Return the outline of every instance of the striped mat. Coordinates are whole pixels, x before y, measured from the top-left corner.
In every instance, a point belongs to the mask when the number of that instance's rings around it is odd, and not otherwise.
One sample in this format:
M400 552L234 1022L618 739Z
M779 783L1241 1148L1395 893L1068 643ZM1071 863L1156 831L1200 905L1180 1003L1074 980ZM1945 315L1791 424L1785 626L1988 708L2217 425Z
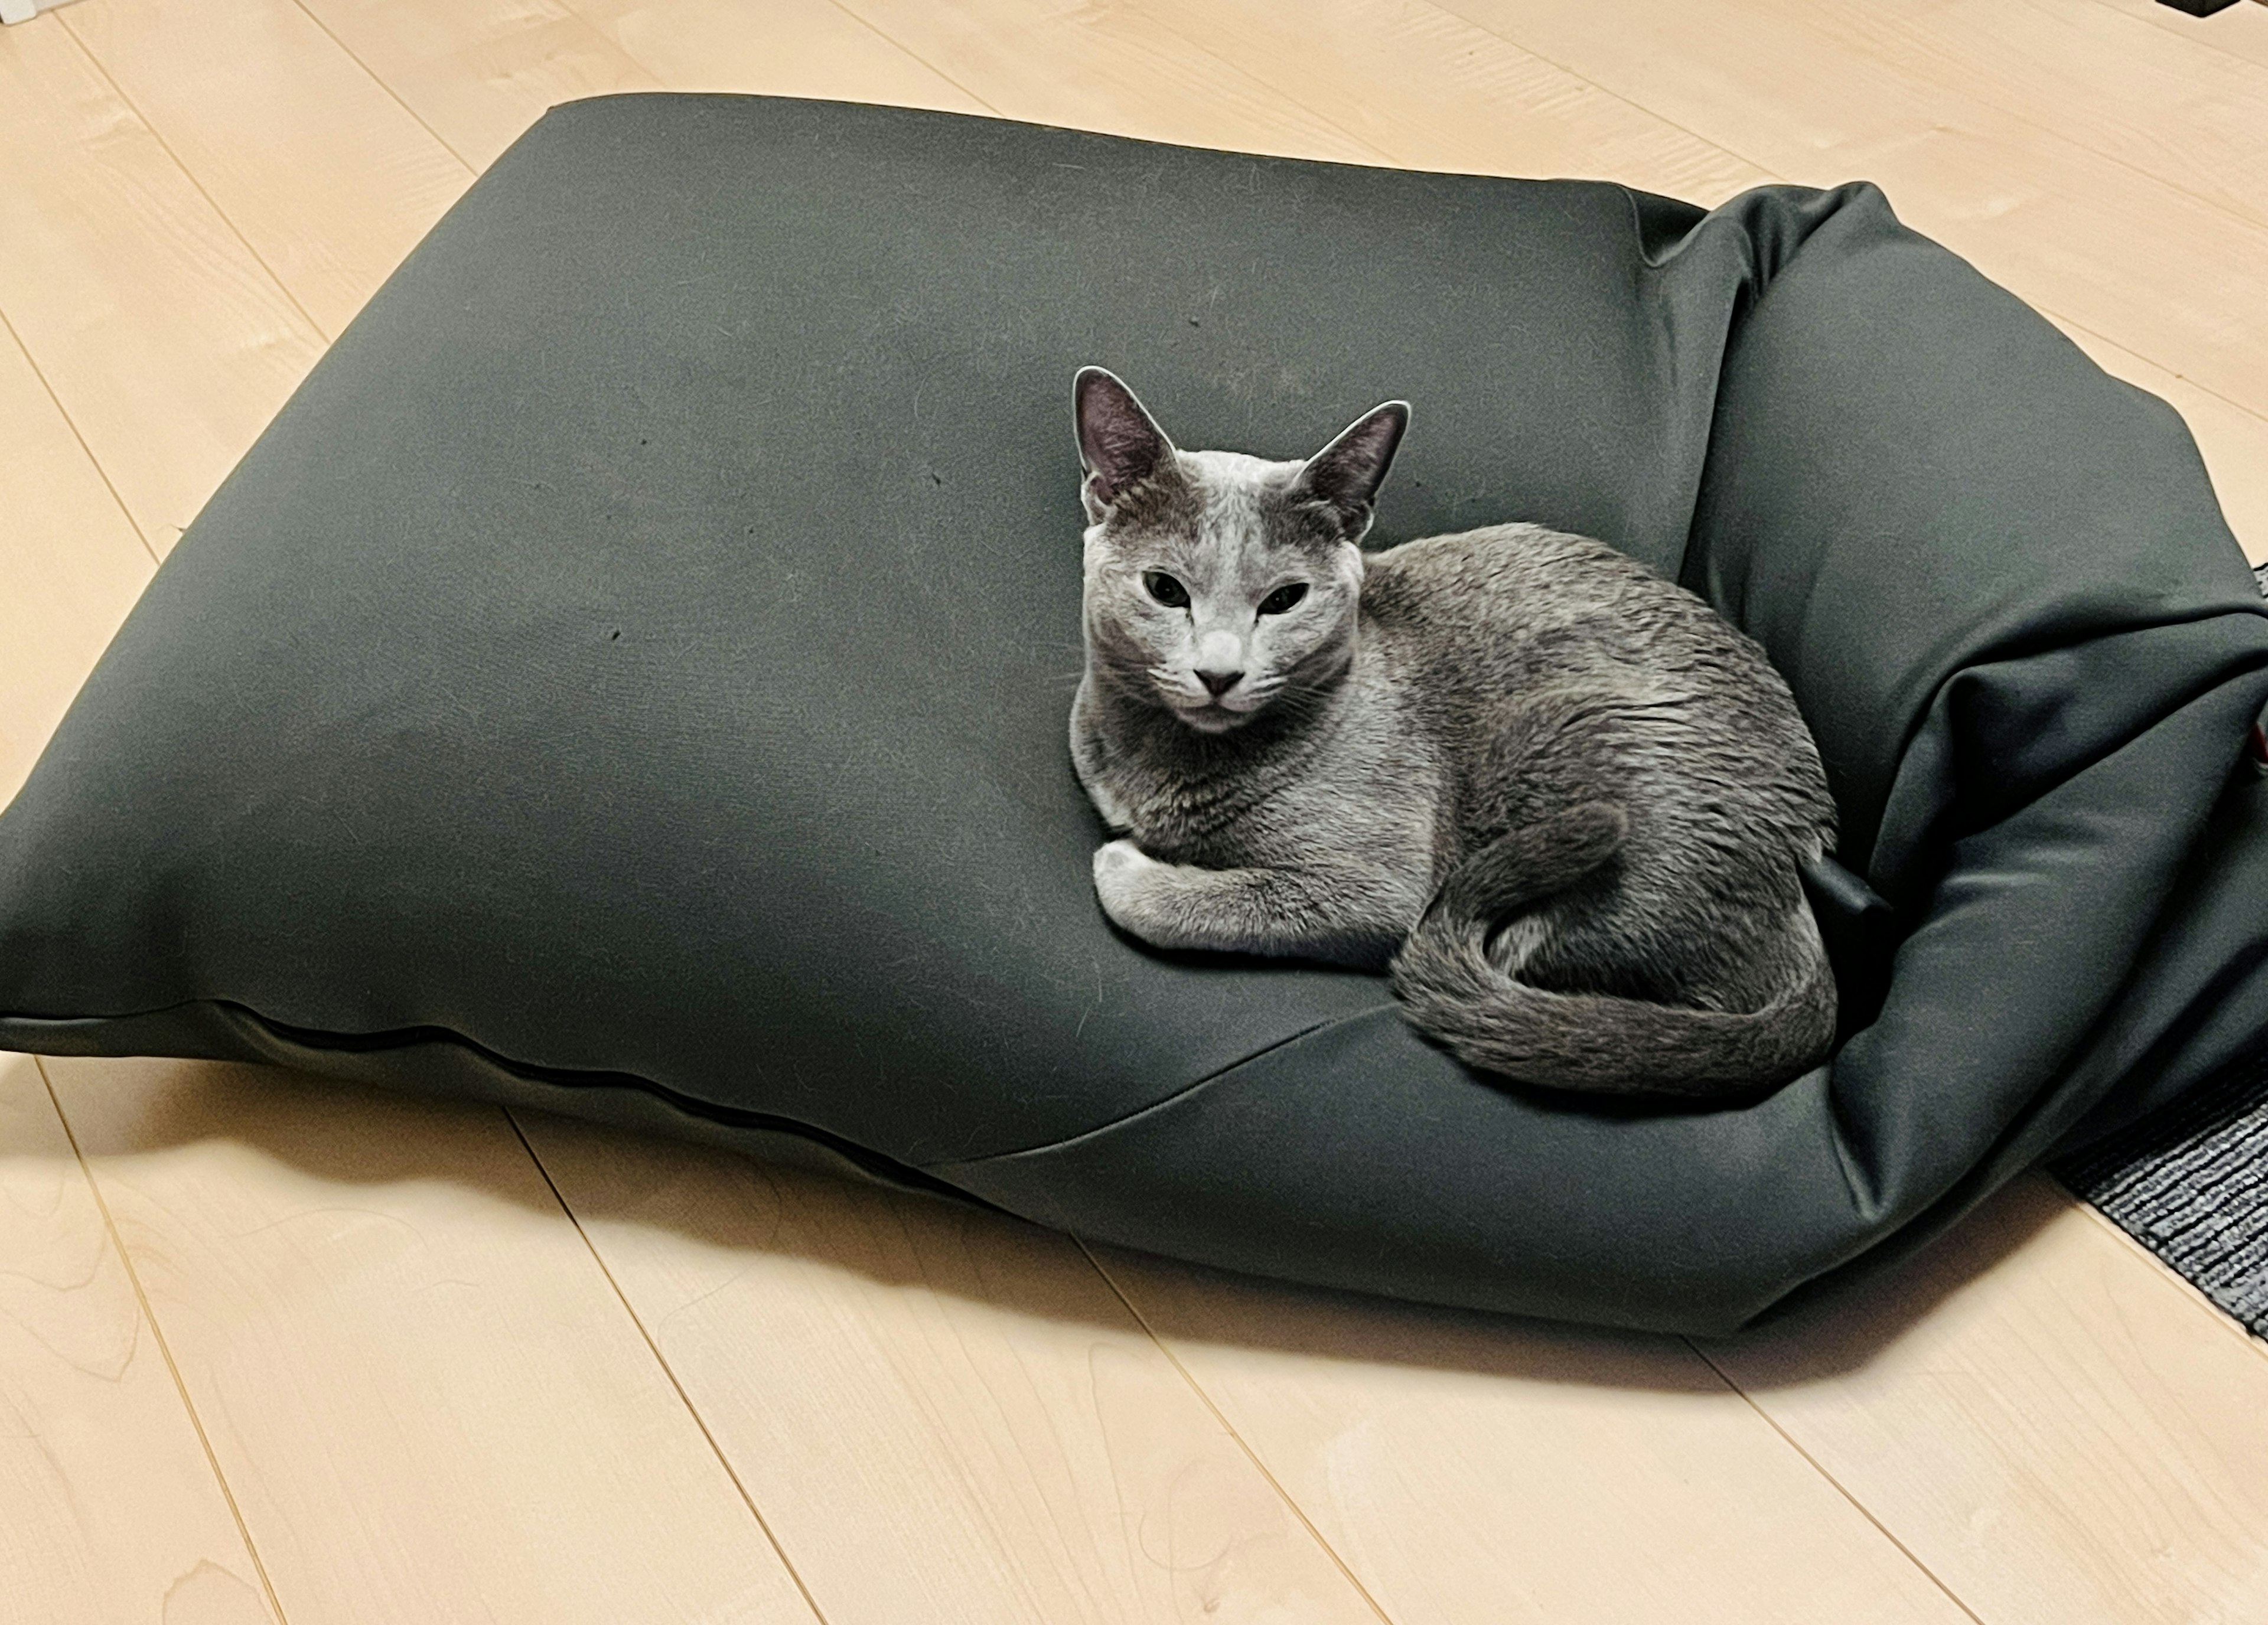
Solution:
M2053 1168L2061 1181L2150 1250L2256 1335L2268 1338L2268 1050L2243 1060L2140 1124Z

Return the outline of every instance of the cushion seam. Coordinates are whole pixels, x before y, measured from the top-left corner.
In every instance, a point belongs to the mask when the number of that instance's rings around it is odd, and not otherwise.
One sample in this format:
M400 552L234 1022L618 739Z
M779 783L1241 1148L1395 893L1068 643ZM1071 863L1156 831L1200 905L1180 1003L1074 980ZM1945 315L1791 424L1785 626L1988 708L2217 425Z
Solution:
M1078 1133L1050 1141L977 1157L937 1160L917 1165L926 1171L959 1167L976 1167L1016 1158L1039 1155L1067 1149L1130 1125L1141 1119L1176 1105L1189 1095L1278 1050L1314 1035L1394 1008L1391 1004L1380 1004L1365 1011L1322 1020L1270 1043L1207 1074L1162 1098Z
M360 1035L280 1022L237 1000L199 997L122 1014L60 1017L0 1011L0 1019L61 1025L125 1021L204 1006L249 1021L284 1041L311 1050L345 1055L379 1054L438 1044L450 1046L521 1080L567 1091L587 1087L630 1088L646 1094L683 1114L728 1127L794 1135L825 1146L870 1173L894 1183L925 1188L947 1184L925 1173L923 1165L890 1155L831 1129L787 1114L706 1100L639 1073L604 1067L557 1067L517 1060L439 1024L423 1024ZM953 1188L952 1195L970 1195Z
M633 1087L691 1115L725 1124L796 1134L826 1143L857 1162L885 1162L896 1174L947 1184L932 1169L970 1166L1061 1149L1104 1134L1167 1107L1281 1048L1330 1028L1393 1008L1387 1004L1321 1020L1256 1048L1152 1101L1066 1136L978 1155L906 1161L794 1116L706 1100L635 1072L600 1067L556 1067L517 1060L440 1024L424 1024L360 1034L284 1024L235 999L197 997L139 1011L90 1016L58 1016L0 1011L0 1019L61 1024L127 1021L202 1006L242 1016L284 1040L309 1048L343 1054L371 1054L438 1043L453 1046L525 1080L569 1090L585 1085Z

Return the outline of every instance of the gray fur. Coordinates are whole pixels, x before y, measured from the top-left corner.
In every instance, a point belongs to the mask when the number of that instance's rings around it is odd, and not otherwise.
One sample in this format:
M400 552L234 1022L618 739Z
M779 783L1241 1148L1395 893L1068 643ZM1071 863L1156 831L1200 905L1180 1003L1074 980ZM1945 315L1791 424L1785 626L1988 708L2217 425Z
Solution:
M1834 844L1835 812L1815 744L1764 652L1695 597L1598 541L1519 524L1428 538L1365 555L1359 547L1408 415L1401 402L1374 409L1306 464L1174 448L1120 381L1090 367L1074 386L1085 480L1084 622L1087 664L1071 719L1074 766L1116 838L1095 854L1096 893L1113 922L1159 947L1291 955L1388 969L1411 1022L1469 1064L1537 1087L1705 1097L1749 1092L1793 1077L1824 1057L1834 1035L1834 984L1798 871ZM1269 595L1297 585L1307 592L1292 608Z

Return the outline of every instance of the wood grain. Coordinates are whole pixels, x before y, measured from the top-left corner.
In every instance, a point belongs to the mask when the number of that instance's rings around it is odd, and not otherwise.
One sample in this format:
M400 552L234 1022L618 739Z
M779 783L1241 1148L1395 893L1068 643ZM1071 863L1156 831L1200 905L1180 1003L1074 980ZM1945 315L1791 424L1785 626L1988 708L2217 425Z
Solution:
M1447 8L1790 181L1822 185L1859 177L1881 181L1903 217L2030 301L2254 411L2268 415L2268 301L2260 298L2268 228L2070 139L2058 126L2089 110L2058 107L2043 88L2023 118L1834 33L1811 0L1442 0Z
M0 325L0 807L11 799L80 686L154 570L153 557L10 332Z
M1106 1273L1392 1619L1491 1625L1593 1619L1695 1622L1962 1621L1963 1612L1683 1343L1409 1307L1264 1284L1112 1250L1096 1254Z
M2139 1625L2154 1621L2248 1621L2268 1618L2268 1357L2198 1297L2037 1175L2015 1184L1904 1270L1823 1302L1785 1324L1705 1351L1789 1437L1992 1625Z
M482 170L551 106L589 96L660 89L659 81L560 0L298 0L309 13L475 171Z
M1136 10L1298 105L1338 126L1394 164L1418 168L1541 177L1575 176L1606 179L1711 204L1772 178L1759 168L1425 0L1320 0L1292 9L1263 0L1137 0Z
M2189 42L2258 64L2268 65L2268 8L2238 6L2202 20L2172 10L2157 0L2092 0L2095 4L2142 21Z
M744 0L567 0L585 18L671 89L826 98L974 113L992 110L933 64L925 62L831 0L766 0L754 6Z
M0 1054L0 1619L75 1624L146 1620L231 1625L275 1621L261 1578L104 1222L32 1056Z
M0 33L0 307L144 536L162 554L321 353L323 338L75 40L55 12Z
M2175 33L2092 0L1948 0L1932 5L1831 5L1808 8L1815 27L1845 50L1889 66L1913 80L1951 89L2250 221L2268 226L2268 126L2259 110L2268 100L2268 68L2214 48L2202 30Z
M1274 154L1377 163L1384 155L1332 121L1295 104L1210 50L1126 5L1067 0L964 0L947 8L924 0L842 0L844 8L1004 116L1151 139Z
M472 173L291 0L233 0L226 5L183 6L168 0L104 0L57 16L325 336L335 337L469 182Z
M691 1620L809 1622L813 1616L767 1537L509 1125L496 1109L394 1099L268 1070L162 1061L65 1060L47 1063L50 1078L289 1620L379 1622L519 1620L610 1625Z
M629 1138L539 1114L521 1116L530 1143L833 1625L1166 1621L1376 1622L1375 1614L1070 1241L957 1203L898 1195L716 1152Z

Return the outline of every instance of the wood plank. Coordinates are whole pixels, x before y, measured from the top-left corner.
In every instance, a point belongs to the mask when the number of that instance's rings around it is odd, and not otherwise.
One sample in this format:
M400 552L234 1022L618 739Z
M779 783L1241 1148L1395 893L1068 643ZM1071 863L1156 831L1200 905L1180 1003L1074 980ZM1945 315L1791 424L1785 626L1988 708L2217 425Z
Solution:
M845 9L1006 117L1151 139L1271 154L1377 163L1384 155L1332 121L1296 105L1207 49L1130 7L1075 0L966 0L947 8L923 0L840 0Z
M559 0L299 0L309 13L476 172L483 169L551 106L584 97L662 88L654 77Z
M0 326L0 512L9 516L0 526L0 807L12 798L81 685L154 570L153 557L10 332Z
M2093 0L2093 3L2141 20L2184 40L2256 63L2268 65L2268 8L2236 6L2208 18L2194 18L2175 11L2155 0Z
M2171 32L2090 0L1942 0L1933 5L1814 6L1808 12L1823 36L1917 80L1952 89L2261 224L2268 224L2268 67L2214 49L2199 31Z
M1991 1625L2117 1625L2268 1619L2268 1357L2162 1268L2125 1246L2040 1175L2016 1183L1904 1270L1815 1305L1779 1326L1705 1351L1807 1452Z
M1372 1609L1077 1250L1064 1238L971 1208L895 1195L725 1154L639 1140L529 1113L519 1119L538 1156L792 1559L830 1625L895 1625L913 1620L992 1624L1152 1620L1375 1621Z
M471 172L292 0L230 0L230 4L185 7L166 0L107 0L59 18L323 334L334 338L471 180Z
M2189 426L2209 471L2228 523L2252 562L2268 562L2268 420L2224 400L2106 340L2062 321L2056 324L2108 372L2161 396L2176 408Z
M61 11L0 32L0 307L145 537L162 553L180 533L320 355L323 339L63 27Z
M992 110L950 77L893 41L833 0L766 0L755 7L742 0L566 0L580 15L672 90L792 95L982 114Z
M520 1620L610 1625L692 1619L810 1622L813 1616L767 1537L503 1114L490 1107L394 1099L276 1070L195 1062L81 1059L48 1062L49 1077L288 1618L301 1621Z
M2268 1341L2256 1336L2212 1301L2199 1287L2184 1278L2095 1205L2073 1195L2051 1175L2043 1178L2055 1196L2070 1200L2073 1210L2087 1220L2118 1250L2147 1267L2152 1274L2196 1306L2207 1312L2200 1328L2209 1327L2264 1360L2268 1360ZM2267 5L2268 0L2256 0Z
M1101 1266L1317 1529L1393 1619L1495 1625L1587 1619L1805 1625L1816 1621L1962 1621L1966 1614L1682 1342L1406 1306L1261 1283L1113 1250L1097 1250Z
M1263 0L1136 0L1135 8L1300 106L1332 120L1395 165L1425 169L1541 177L1597 177L1712 204L1772 178L1767 173L1424 0L1318 0L1293 10Z
M1716 0L1704 8L1667 0L1440 0L1446 8L1791 181L1830 185L1857 176L1880 180L1904 217L2026 298L2248 408L2268 415L2268 298L2262 298L2268 229L1947 85L1915 77L1822 30L1810 0Z
M194 1621L204 1625L274 1622L262 1580L229 1506L32 1056L0 1054L0 1617L24 1621Z

